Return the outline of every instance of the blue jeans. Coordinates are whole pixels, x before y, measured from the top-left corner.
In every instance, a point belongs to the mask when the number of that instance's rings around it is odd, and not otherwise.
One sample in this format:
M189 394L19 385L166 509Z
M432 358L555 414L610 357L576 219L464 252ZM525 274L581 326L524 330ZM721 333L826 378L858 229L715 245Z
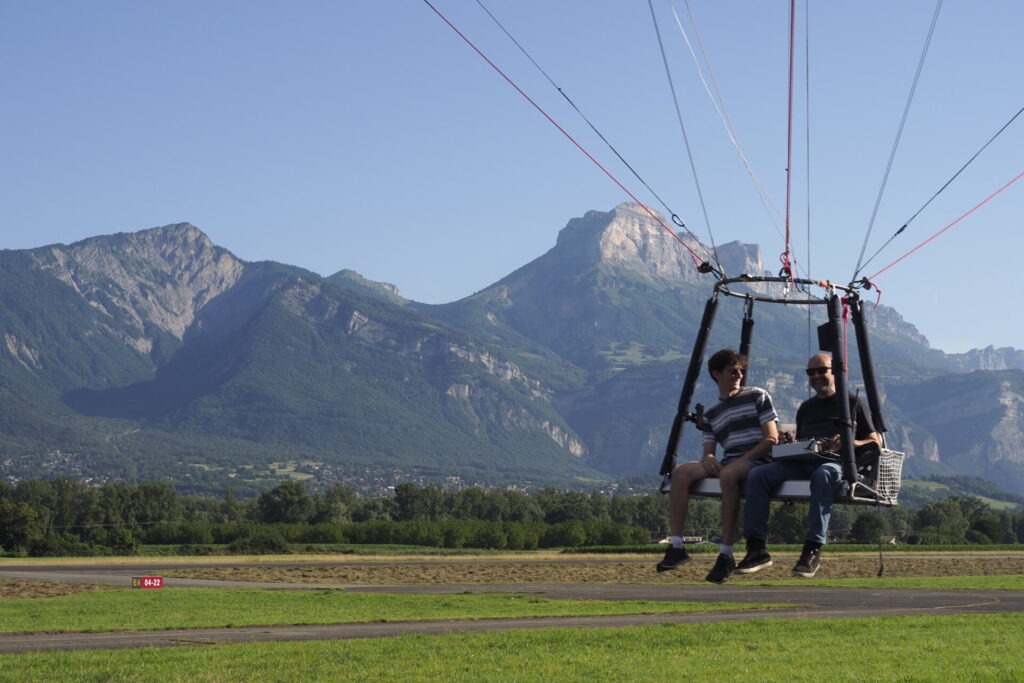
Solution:
M771 496L784 481L809 479L811 498L806 522L807 528L806 540L824 544L831 515L833 501L844 484L840 465L835 463L796 462L776 461L751 469L746 484L746 500L744 512L744 537L766 539Z

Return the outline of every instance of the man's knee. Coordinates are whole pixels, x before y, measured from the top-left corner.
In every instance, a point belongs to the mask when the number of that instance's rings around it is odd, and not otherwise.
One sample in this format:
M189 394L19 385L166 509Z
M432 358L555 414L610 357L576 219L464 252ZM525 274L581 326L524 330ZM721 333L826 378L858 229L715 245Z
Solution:
M810 478L812 485L817 484L826 484L831 485L839 481L842 477L841 469L837 466L828 465L824 465L817 468L812 474Z
M691 475L690 470L685 464L675 465L672 471L671 478L673 482L688 485L693 482L693 478Z
M728 487L732 488L740 486L747 476L750 470L749 466L743 462L733 462L729 466L723 467L719 474L720 484L723 489Z
M831 500L842 485L842 472L838 467L822 466L812 473L810 479L810 488L813 498L821 500Z

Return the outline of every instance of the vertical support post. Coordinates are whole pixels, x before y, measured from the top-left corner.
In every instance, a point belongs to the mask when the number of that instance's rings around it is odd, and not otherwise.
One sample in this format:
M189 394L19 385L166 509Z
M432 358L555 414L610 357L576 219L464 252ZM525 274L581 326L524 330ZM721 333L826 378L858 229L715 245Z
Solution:
M675 464L677 454L678 444L682 434L683 422L689 417L689 407L702 366L709 334L712 327L718 304L717 295L710 297L706 304L689 364L676 413L670 433L665 454L660 470L661 475L666 476L670 474Z
M753 310L754 298L747 298L744 311L744 317L742 321L740 346L739 353L749 361L754 323L753 314ZM741 386L746 386L747 376L745 372L741 378Z
M833 291L828 299L829 328L831 336L832 356L832 371L835 378L836 392L839 398L836 405L839 409L839 431L841 442L841 463L844 481L852 487L858 480L855 458L854 432L849 399L848 365L846 357L845 336L842 323L842 303L838 294Z
M887 431L882 414L880 395L874 371L862 301L857 297L853 297L850 301L851 312L856 336L861 367L872 421L878 433L883 434Z

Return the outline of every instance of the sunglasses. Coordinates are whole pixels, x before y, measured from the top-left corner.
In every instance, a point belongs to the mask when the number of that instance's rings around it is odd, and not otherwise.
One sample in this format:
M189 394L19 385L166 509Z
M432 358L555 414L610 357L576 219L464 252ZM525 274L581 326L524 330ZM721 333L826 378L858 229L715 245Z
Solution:
M807 368L805 372L810 377L817 375L823 375L827 374L832 369L829 367L816 367L814 368Z

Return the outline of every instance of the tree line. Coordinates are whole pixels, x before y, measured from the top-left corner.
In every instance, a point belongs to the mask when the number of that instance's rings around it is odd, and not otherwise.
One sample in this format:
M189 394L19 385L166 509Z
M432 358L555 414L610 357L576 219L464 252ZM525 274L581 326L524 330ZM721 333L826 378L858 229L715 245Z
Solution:
M215 546L239 553L285 552L291 548L327 544L395 544L507 550L648 543L667 535L667 501L661 494L613 495L547 488L531 494L513 490L472 487L451 491L436 485L399 484L390 495L361 497L348 484L313 493L297 480L286 480L254 497L238 498L229 489L223 497L180 495L166 483L115 483L97 487L65 478L0 483L0 545L6 554L35 556L135 554L144 546L167 546L180 553L211 552ZM881 539L920 544L969 544L1018 543L1024 539L1024 511L996 511L979 499L964 495L926 503L918 509L838 505L833 508L832 542L874 543ZM803 541L806 504L788 505L773 503L769 542L796 543ZM692 500L686 535L716 541L720 522L718 501Z

